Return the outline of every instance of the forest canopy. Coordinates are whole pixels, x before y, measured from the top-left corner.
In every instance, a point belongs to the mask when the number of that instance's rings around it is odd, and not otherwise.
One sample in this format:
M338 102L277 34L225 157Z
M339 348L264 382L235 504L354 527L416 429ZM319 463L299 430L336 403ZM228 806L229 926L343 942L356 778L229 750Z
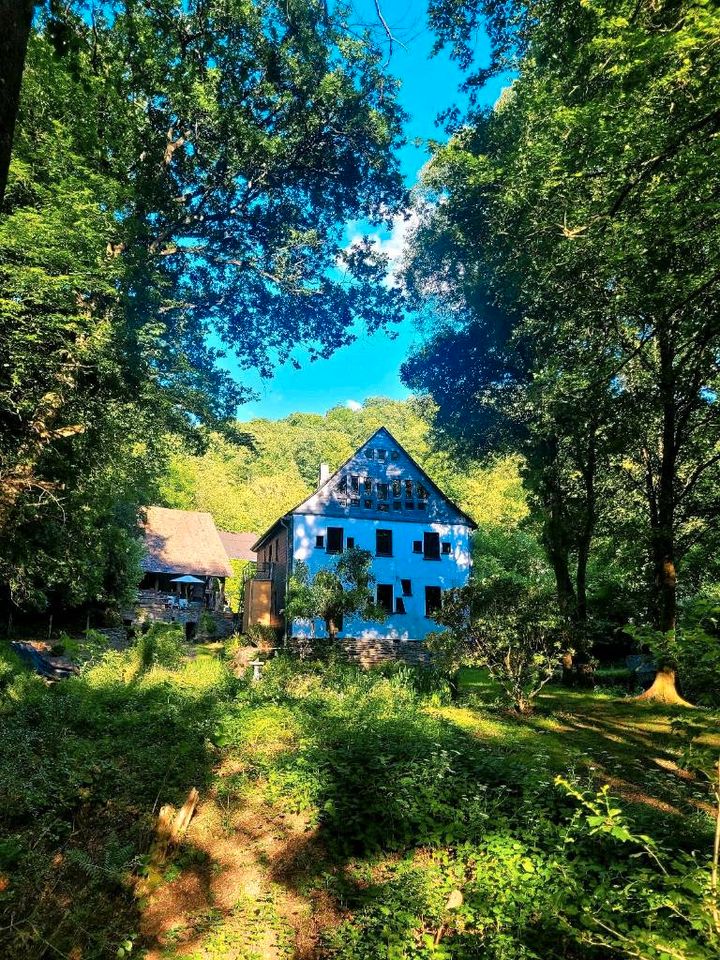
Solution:
M337 406L324 415L296 413L280 420L254 419L238 425L247 438L243 446L214 434L205 453L196 457L178 446L161 486L162 502L171 507L209 511L221 529L263 532L277 519L308 496L316 487L321 462L336 470L378 428L385 425L447 495L479 523L488 526L505 525L513 528L527 515L527 505L520 477L518 458L510 456L483 463L458 457L437 445L432 434L433 405L419 398L401 402L377 397L366 401L359 411Z
M369 31L351 35L342 10L319 2L226 3L222 0L116 0L90 7L83 3L37 3L27 49L9 176L0 218L0 579L3 599L21 607L108 601L132 587L138 572L132 556L136 507L154 500L167 459L169 435L200 447L206 428L223 429L248 392L217 363L230 352L238 368L268 372L289 344L321 357L353 338L356 327L373 330L398 318L399 294L382 283L386 258L368 241L344 247L347 222L387 223L405 199L395 151L402 141L402 114L396 102L396 86Z

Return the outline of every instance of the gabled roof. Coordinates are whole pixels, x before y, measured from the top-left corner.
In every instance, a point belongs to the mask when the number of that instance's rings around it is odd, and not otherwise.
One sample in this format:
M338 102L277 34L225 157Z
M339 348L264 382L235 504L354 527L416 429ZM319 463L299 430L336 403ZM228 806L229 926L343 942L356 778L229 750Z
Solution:
M232 577L228 556L209 512L187 511L151 506L144 509L145 517L143 525L146 554L142 563L143 569L148 573L189 574L201 576Z
M220 530L217 532L230 560L234 559L252 561L256 561L256 553L252 548L254 543L257 539L257 534L253 533L239 533Z
M385 427L380 427L312 494L287 513L285 517L295 514L321 515L340 518L350 517L426 523L437 522L465 524L475 530L476 524L472 519L446 496L404 448ZM428 499L425 511L382 513L344 506L334 492L345 474L367 476L374 480L408 479L414 481L421 481L435 496ZM389 453L395 451L398 458L382 461L363 459L363 453L370 449L377 449L379 445ZM257 551L280 524L281 517L252 546Z

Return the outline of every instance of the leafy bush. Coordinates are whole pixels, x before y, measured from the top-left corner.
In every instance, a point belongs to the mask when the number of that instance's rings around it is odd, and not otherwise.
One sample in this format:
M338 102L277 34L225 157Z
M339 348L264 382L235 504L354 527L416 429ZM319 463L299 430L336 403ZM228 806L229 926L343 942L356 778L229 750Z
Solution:
M198 635L207 638L215 636L217 629L215 620L208 610L202 610L198 623Z
M248 642L262 650L272 649L278 645L278 632L277 628L264 624L257 623L252 625L248 628L247 635Z
M0 643L0 690L4 689L16 676L24 671L24 666L19 656L5 643Z
M182 662L186 653L183 630L181 625L173 623L154 622L146 632L140 634L134 646L134 651L139 669L144 672L155 666L165 667L171 669L178 667Z

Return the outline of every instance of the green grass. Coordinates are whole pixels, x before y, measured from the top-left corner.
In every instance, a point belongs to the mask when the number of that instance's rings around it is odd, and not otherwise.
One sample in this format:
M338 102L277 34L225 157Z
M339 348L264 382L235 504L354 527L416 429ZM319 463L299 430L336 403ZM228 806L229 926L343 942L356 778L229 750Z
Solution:
M597 692L545 688L534 715L521 719L496 706L498 692L483 670L463 670L460 701L451 704L444 688L406 669L366 673L347 666L302 665L282 658L269 663L259 685L231 676L219 645L197 645L179 666L171 635L156 646L109 656L74 680L48 688L9 656L0 680L5 686L0 747L0 955L39 960L52 956L103 960L131 941L133 958L152 948L165 959L188 955L199 960L294 957L342 960L476 958L492 960L608 960L626 955L616 941L595 948L595 915L613 924L620 916L639 956L655 956L650 938L659 935L682 958L704 960L716 950L702 921L682 918L699 909L712 831L707 791L678 766L680 747L666 710ZM158 864L153 843L155 816L162 803L180 805L192 785L201 791L201 804L184 843ZM608 786L618 805L591 837L583 806L555 784L556 774L567 778L581 796ZM640 833L656 838L665 875L645 853ZM707 723L706 744L720 750L716 724L711 714L699 714ZM651 929L645 907L658 896ZM463 901L450 910L447 905L460 891ZM677 873L686 887L672 886Z

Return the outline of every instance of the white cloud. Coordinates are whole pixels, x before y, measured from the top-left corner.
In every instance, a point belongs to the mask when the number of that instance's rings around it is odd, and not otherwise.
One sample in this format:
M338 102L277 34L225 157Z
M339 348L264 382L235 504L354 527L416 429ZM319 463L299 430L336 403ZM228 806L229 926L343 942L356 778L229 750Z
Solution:
M356 412L362 409L362 403L352 399L348 399L345 404L347 408L354 412Z
M409 239L419 223L419 218L416 212L408 210L397 214L393 217L392 226L388 234L382 235L377 231L367 236L373 247L388 258L388 266L385 284L389 287L399 285L398 274L403 262ZM350 238L348 249L361 242L365 235L355 229Z

